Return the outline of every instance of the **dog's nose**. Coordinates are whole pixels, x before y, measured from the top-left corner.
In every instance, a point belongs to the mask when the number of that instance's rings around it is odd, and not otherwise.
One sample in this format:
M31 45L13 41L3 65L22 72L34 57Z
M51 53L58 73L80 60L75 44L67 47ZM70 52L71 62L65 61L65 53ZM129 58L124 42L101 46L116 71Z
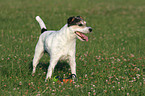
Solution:
M89 28L89 31L92 32L92 28Z

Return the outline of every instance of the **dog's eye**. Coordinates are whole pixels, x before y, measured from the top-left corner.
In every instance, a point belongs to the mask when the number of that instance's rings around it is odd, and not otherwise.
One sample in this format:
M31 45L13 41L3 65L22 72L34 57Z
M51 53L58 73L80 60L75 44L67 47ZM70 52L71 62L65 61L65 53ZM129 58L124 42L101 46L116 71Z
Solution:
M78 26L83 26L83 24L79 24Z

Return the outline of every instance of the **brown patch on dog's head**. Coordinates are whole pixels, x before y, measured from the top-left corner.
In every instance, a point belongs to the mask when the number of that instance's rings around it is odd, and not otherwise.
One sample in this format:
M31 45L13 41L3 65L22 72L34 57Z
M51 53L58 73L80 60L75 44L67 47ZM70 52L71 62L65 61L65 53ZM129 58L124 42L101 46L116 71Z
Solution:
M69 17L68 22L67 20L68 26L69 27L73 25L78 25L79 22L84 20L83 19L81 16L77 16L75 17L74 15L73 17Z

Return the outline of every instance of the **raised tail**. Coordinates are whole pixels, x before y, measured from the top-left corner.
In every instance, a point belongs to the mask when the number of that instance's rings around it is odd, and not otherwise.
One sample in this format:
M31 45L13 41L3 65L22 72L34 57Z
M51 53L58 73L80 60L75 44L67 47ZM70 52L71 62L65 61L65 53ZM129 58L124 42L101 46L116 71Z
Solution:
M36 20L37 20L39 24L41 29L41 33L44 33L42 32L47 31L47 29L42 19L38 16L36 16Z

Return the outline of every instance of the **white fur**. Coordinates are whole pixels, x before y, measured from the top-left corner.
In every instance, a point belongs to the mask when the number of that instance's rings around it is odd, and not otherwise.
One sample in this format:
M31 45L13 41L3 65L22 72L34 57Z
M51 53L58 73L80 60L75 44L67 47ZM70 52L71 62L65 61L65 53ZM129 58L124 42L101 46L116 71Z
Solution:
M74 27L68 27L68 25L66 24L58 31L46 31L40 35L39 40L36 46L35 51L33 62L33 70L32 74L34 74L36 70L36 67L39 62L40 59L43 55L45 50L46 51L49 53L50 57L50 65L49 65L45 81L46 81L50 78L51 78L52 73L57 63L60 58L68 58L69 60L69 64L71 69L71 73L74 74L76 74L76 68L75 55L76 49L75 51L76 43L76 36L75 31L81 31L83 33L89 33L88 29L91 27L89 27L81 28L73 26ZM36 20L39 22L41 29L46 27L44 23L40 17L38 16L37 15Z

